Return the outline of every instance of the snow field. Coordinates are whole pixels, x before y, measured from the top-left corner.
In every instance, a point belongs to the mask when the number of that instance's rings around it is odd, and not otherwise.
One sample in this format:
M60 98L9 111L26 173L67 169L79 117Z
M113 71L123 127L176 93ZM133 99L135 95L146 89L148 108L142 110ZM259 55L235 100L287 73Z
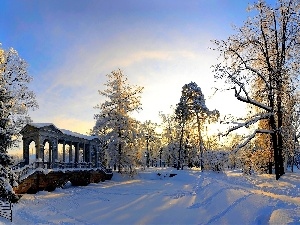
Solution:
M25 194L17 205L16 203L13 208L13 223L1 218L0 224L62 224L66 225L77 224L95 225L102 224L300 224L300 200L299 196L300 184L300 173L289 173L283 176L278 182L273 175L258 175L244 176L236 171L229 171L225 173L203 172L196 170L179 170L168 168L150 168L140 172L133 178L115 173L112 180L83 187L75 187L68 185L63 189L57 189L53 192L40 192L35 195ZM178 174L173 177L168 177L172 173Z

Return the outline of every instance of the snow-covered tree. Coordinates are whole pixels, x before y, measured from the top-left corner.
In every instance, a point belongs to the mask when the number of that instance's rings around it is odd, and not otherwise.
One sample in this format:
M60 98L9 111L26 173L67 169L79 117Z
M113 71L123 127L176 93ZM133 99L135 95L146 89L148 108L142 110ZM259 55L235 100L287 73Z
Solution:
M188 122L194 118L196 118L197 127L198 133L198 141L200 157L200 165L201 169L202 167L203 142L201 132L204 121L208 117L214 118L218 118L219 114L218 110L211 111L210 112L205 103L205 99L200 87L194 82L190 82L189 84L185 84L182 88L182 94L179 102L175 110L176 118L179 123L181 131L180 130L179 151L178 169L181 163L182 159L181 152L183 143L183 139L185 128Z
M283 146L284 162L285 171L287 168L287 164L288 160L293 162L293 158L297 150L298 144L297 136L299 135L299 131L300 115L299 110L300 102L299 93L294 94L293 92L289 91L285 92L286 97L284 108L283 127ZM293 165L291 165L291 168L293 172Z
M32 78L28 75L26 62L20 58L17 51L13 49L6 50L2 49L0 44L0 197L13 199L15 198L11 187L14 183L14 176L8 166L12 164L12 159L7 153L8 148L9 148L16 144L18 139L20 130L24 127L24 125L30 121L28 110L37 108L37 104L34 93L28 89L28 85Z
M146 120L145 122L141 124L140 129L141 135L141 139L143 144L143 148L141 150L143 151L145 159L145 163L148 167L153 164L153 163L158 161L159 153L159 151L161 147L161 141L160 136L156 131L158 126L157 124L150 121L151 120Z
M235 92L235 97L240 101L258 107L261 111L253 115L245 121L229 129L228 133L241 127L248 127L256 123L261 120L268 120L270 125L270 129L255 129L253 133L242 143L237 148L237 150L245 146L256 134L261 133L267 134L271 136L273 153L275 166L276 180L284 174L283 161L283 150L286 136L284 134L284 120L288 96L293 94L285 91L293 92L297 83L297 77L300 71L300 48L299 41L300 31L299 27L300 21L300 5L299 1L287 0L279 0L274 7L267 4L264 0L260 0L248 9L252 12L254 16L249 18L242 27L236 29L237 34L230 36L226 41L214 41L224 61L215 66L215 77L221 79L225 79L226 81ZM259 78L261 81L261 101L257 101L251 97L250 92L252 83Z
M209 170L219 172L224 170L228 163L229 153L230 152L222 150L216 149L214 150L206 150L203 154L203 169L205 170Z
M183 169L183 163L182 150L184 135L186 125L191 118L192 118L192 114L189 107L188 102L187 96L186 96L184 91L185 91L183 86L182 94L180 100L180 101L177 105L175 111L176 119L178 122L180 129L179 147L178 152L178 157L177 168L178 170L181 166Z
M134 164L136 155L133 147L135 142L138 137L137 125L137 121L130 116L130 113L141 109L140 95L143 89L142 87L134 86L129 85L127 78L119 68L107 75L108 79L106 84L107 89L103 91L99 90L99 94L107 98L104 102L96 106L100 113L95 114L96 123L93 129L92 133L99 135L99 137L107 146L106 148L109 159L108 165L117 167L119 173L123 169L127 168L131 169Z
M161 128L162 126L162 140L164 159L165 159L168 166L173 165L175 164L178 158L177 154L178 152L178 147L179 145L177 141L179 136L178 130L180 130L178 127L178 122L177 124L175 117L176 119L175 113L169 114L165 114L161 112L159 114L162 121Z
M270 135L265 133L258 133L254 139L255 146L254 151L251 155L252 158L251 161L253 164L253 168L260 173L265 172L272 174L272 166L274 162L273 157L272 144L272 140ZM261 89L261 84L262 86L264 81L259 77L256 77L253 82L251 89L251 93L252 97L255 101L262 102L267 105L264 90ZM261 130L270 130L270 124L268 119L263 119L257 122L257 128ZM261 108L254 106L250 106L251 111L255 111L255 113L263 113L263 109L262 111ZM268 170L265 169L268 168Z

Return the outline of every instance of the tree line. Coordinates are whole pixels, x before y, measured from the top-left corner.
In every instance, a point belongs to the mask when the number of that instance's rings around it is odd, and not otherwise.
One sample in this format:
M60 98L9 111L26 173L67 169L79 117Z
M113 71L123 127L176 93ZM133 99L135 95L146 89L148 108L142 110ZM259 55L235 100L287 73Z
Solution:
M214 77L224 81L227 90L233 90L236 98L247 105L248 116L238 121L225 121L234 123L223 136L226 136L242 127L250 128L253 132L234 146L229 154L223 153L223 158L227 155L227 166L230 158L236 163L236 156L241 154L245 172L250 173L253 168L261 172L275 173L278 180L284 173L287 163L294 164L298 158L298 130L299 108L298 87L300 32L299 26L300 18L299 11L300 5L297 1L289 0L278 0L274 6L267 4L265 0L260 0L247 8L252 14L241 27L235 27L235 33L225 40L215 40L213 50L220 52L219 63L213 66ZM211 112L207 109L201 89L196 83L192 82L183 86L180 101L176 106L173 115L162 115L163 120L166 125L162 139L169 138L166 142L161 143L164 149L168 145L167 159L177 160L176 165L178 169L185 164L196 165L195 160L203 168L204 143L202 139L203 123L206 119L217 120L219 115L217 109ZM126 162L121 162L122 154L128 161L129 155L125 149L129 146L136 147L137 143L131 141L129 137L136 141L141 134L137 130L129 132L122 131L123 127L130 120L122 121L125 117L120 114L115 119L119 124L115 127L111 127L106 131L110 132L114 129L119 129L116 136L120 139L113 144L118 145L118 151L108 155L119 168ZM101 123L103 115L96 115L97 123ZM130 156L135 160L141 160L141 154L137 156ZM149 144L149 134L146 133L146 143ZM137 88L135 94L141 93L142 88ZM137 97L133 101L138 110ZM138 128L139 124L135 122L133 127ZM111 73L122 74L120 70ZM115 108L119 108L120 103L116 103ZM92 131L97 132L97 124ZM131 91L127 96L133 96ZM217 153L213 158L219 158ZM177 122L171 125L172 120Z
M175 166L182 169L184 165L203 167L202 155L204 150L204 142L201 134L205 124L209 121L211 122L218 119L219 113L217 110L209 111L205 104L205 99L200 87L194 82L187 84L182 87L182 95L172 115L168 115L160 113L163 123L163 128L161 133L158 132L159 125L150 121L140 122L131 117L130 112L141 110L141 96L143 88L138 86L129 85L128 80L122 71L118 69L107 75L108 80L106 84L107 89L98 93L108 99L95 107L100 111L95 116L96 123L91 132L91 134L98 136L101 141L101 147L104 151L102 158L104 164L115 169L119 172L126 171L132 172L135 167L140 166L147 166L155 164L163 164L169 166Z

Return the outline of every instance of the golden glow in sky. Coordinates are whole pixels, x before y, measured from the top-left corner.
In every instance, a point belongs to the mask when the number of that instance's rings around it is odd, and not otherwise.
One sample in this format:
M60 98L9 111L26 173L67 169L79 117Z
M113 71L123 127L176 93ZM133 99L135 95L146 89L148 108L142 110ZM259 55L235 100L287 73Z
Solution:
M243 113L244 105L233 98L233 92L213 94L215 83L211 66L217 63L218 54L209 48L213 46L210 40L215 39L224 39L233 32L231 24L239 25L247 18L246 11L247 1L217 0L206 1L202 0L192 1L164 1L156 0L152 1L136 0L123 1L79 0L74 1L66 0L40 1L36 0L18 1L3 0L1 4L0 13L0 41L4 48L13 47L19 52L20 56L28 62L30 75L34 78L31 87L35 92L40 108L30 114L34 122L41 122L54 123L57 127L71 130L82 133L88 132L94 124L93 114L98 113L93 107L104 101L97 91L105 89L106 75L113 70L120 68L128 77L129 83L145 87L142 97L143 110L133 115L141 121L150 120L154 122L159 122L159 111L168 113L171 105L178 103L183 85L192 81L196 82L201 88L206 98L206 103L210 110L217 109L223 114L231 113L239 115Z

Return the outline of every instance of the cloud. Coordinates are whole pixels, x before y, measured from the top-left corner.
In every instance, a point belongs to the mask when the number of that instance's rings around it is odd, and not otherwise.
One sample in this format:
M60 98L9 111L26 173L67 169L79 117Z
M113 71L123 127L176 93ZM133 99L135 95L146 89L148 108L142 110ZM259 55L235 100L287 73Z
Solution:
M82 125L82 131L86 132L87 126L93 126L93 115L97 112L93 107L104 100L98 93L99 89L104 90L106 79L105 75L118 68L122 69L129 79L128 83L145 87L142 97L143 111L134 115L141 120L154 120L159 123L158 111L168 111L171 105L175 105L179 100L182 86L191 81L196 82L201 88L207 98L212 94L213 76L210 66L216 63L217 54L208 49L212 36L209 31L188 29L188 33L180 32L172 27L168 29L165 25L155 24L146 28L144 23L137 23L122 29L118 30L119 26L105 22L105 26L112 25L114 30L103 27L90 33L91 37L84 36L85 29L79 34L79 38L62 49L57 49L64 57L38 79L35 80L33 86L36 86L37 94L41 109L33 114L33 119L43 122L56 122L60 124L66 129L79 129ZM214 100L213 108L218 108L224 103L224 99ZM87 30L91 30L90 26Z
M92 129L93 125L93 121L83 121L81 118L79 119L67 117L57 115L57 116L54 117L53 121L55 125L59 128L64 129L66 129L83 134L89 134L89 130Z

